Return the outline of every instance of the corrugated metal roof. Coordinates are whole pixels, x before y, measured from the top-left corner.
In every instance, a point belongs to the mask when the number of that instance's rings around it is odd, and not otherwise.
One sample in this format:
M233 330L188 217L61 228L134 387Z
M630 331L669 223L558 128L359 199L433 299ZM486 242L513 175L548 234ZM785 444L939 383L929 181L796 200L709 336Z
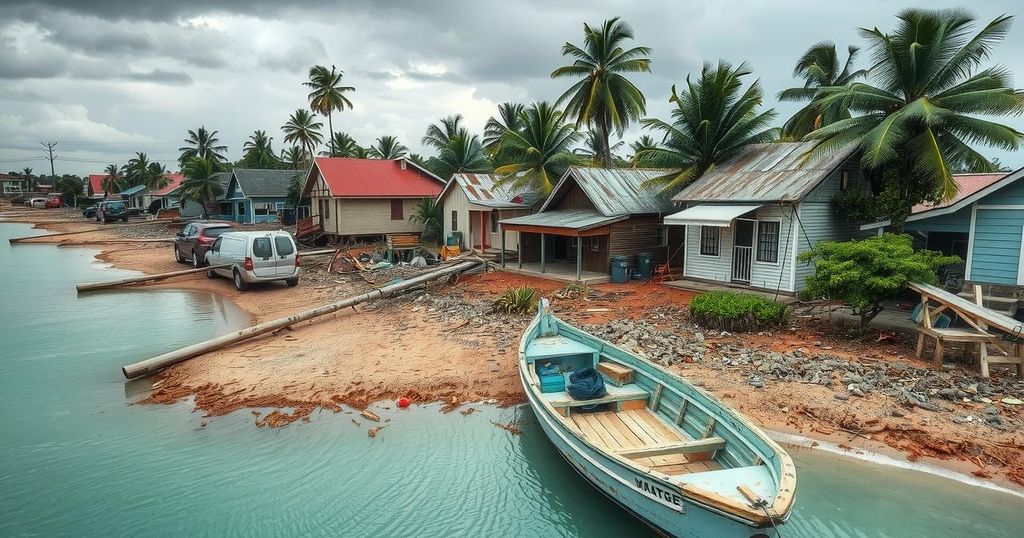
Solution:
M565 228L582 231L606 225L626 219L628 215L607 216L593 210L585 209L577 210L556 210L500 220L502 225L511 225Z
M462 189L471 204L498 209L513 208L527 208L536 203L538 196L532 193L513 193L505 186L498 185L498 180L503 176L492 174L459 173L452 176L449 186L453 183Z
M805 158L817 142L785 142L749 145L736 157L717 166L672 198L676 202L746 202L799 201L849 157L855 149L853 145L832 154L810 159Z
M118 195L123 196L130 196L138 193L142 191L146 188L145 185L138 185L131 187L118 193Z
M668 174L669 170L619 168L615 169L588 167L571 167L561 179L541 208L542 213L555 200L559 199L574 181L578 184L598 211L605 216L665 213L672 210L671 204L663 197L659 196L659 187L647 188L641 187L646 181Z

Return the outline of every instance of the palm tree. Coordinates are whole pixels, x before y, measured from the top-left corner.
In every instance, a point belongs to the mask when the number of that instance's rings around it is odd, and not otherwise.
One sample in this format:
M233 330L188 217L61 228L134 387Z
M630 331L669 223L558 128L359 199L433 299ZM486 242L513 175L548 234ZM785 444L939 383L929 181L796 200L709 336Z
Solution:
M226 161L225 153L228 148L224 145L218 145L219 141L217 137L218 131L207 131L206 126L202 126L196 130L188 130L186 139L184 141L186 146L179 148L179 164L183 166L183 164L194 157L198 157L210 160L216 164Z
M777 138L778 129L769 127L775 116L774 110L757 112L764 99L759 82L755 81L744 91L742 78L752 72L745 63L734 68L724 60L716 66L706 63L696 81L687 76L685 89L679 92L673 86L670 102L676 104L671 113L672 123L656 119L643 119L645 127L662 133L661 145L641 149L634 158L643 160L647 166L671 169L671 173L649 180L648 186L660 186L664 195L672 195L716 165L733 157L746 145L771 141Z
M595 166L601 166L605 155L604 142L600 134L592 130L587 131L582 140L583 144L581 147L574 149L573 153L585 159ZM609 148L614 162L621 160L614 152L624 146L624 142L620 140Z
M281 128L285 134L284 141L291 144L297 144L303 147L306 153L314 156L316 147L322 142L323 136L320 132L323 123L315 121L315 116L305 109L297 109L289 118L288 122Z
M195 202L201 205L204 220L209 218L208 206L224 193L224 187L216 176L217 170L215 162L209 159L198 157L193 157L182 167L182 173L185 178L181 185L181 200Z
M870 82L823 88L816 94L815 103L823 111L842 105L856 115L811 132L806 138L818 141L813 154L829 153L849 144L856 144L861 152L861 164L867 170L879 172L898 203L888 212L894 228L899 231L912 206L922 201L951 199L958 191L951 170L959 166L981 172L995 171L992 162L970 146L977 143L1009 150L1020 148L1024 134L1010 127L977 116L1019 115L1024 109L1024 91L1012 88L1009 72L1003 67L978 68L1008 32L1013 17L1004 15L996 18L972 36L975 18L959 9L932 11L907 8L898 14L899 23L891 34L877 29L860 29L873 55Z
M374 158L392 160L399 159L405 156L408 152L408 148L398 142L397 138L393 136L382 136L376 140L376 144L369 149L370 153Z
M340 85L344 73L332 65L329 72L325 66L315 65L309 71L309 80L302 84L312 90L308 95L309 104L312 111L328 117L329 123L329 139L332 145L332 155L334 151L334 136L332 114L334 110L343 111L347 106L350 110L353 106L351 102L343 93L354 91L354 87Z
M308 156L300 146L292 146L281 151L281 160L286 169L291 169L298 170L306 168L308 165Z
M167 185L168 181L164 175L166 171L162 164L149 160L147 154L143 152L136 152L136 156L129 160L127 164L124 168L124 174L127 184L131 186L141 185L149 189L158 189Z
M522 131L508 131L502 143L512 157L512 163L498 167L494 172L505 177L498 180L499 185L507 186L511 192L519 192L530 191L545 195L549 193L565 170L577 160L569 148L581 137L571 125L565 123L564 115L547 102L533 103L519 114Z
M35 177L33 174L33 169L30 167L26 167L17 175L26 182L28 191L33 191L35 188Z
M274 153L272 147L272 138L266 136L266 132L262 130L256 130L243 145L243 156L240 163L242 167L261 169L274 169L280 167L280 161Z
M788 139L800 139L810 132L821 127L851 116L849 110L840 103L828 110L818 110L814 98L820 88L848 85L862 78L867 74L867 70L852 70L852 65L860 48L853 46L849 46L847 59L841 67L835 44L827 41L814 45L799 59L793 72L793 76L804 80L804 86L791 88L781 91L778 95L779 101L809 101L809 103L794 114L783 127L782 136Z
M477 135L472 135L463 128L448 139L447 144L441 149L436 157L431 158L428 162L428 168L436 175L446 180L456 173L477 173L488 172L493 168L488 158Z
M485 126L483 141L483 147L490 152L492 156L500 152L502 139L507 131L517 131L521 129L520 114L524 110L524 105L519 103L506 102L498 105L498 117L490 117Z
M331 149L319 152L321 156L356 158L359 153L360 146L351 136L344 132L335 132L332 138Z
M629 145L632 154L628 161L631 168L643 168L650 167L648 162L642 155L648 154L650 150L658 147L659 145L655 139L649 135L641 135L638 139Z
M582 48L567 42L562 47L562 55L575 58L572 64L555 69L551 74L551 78L566 77L583 77L574 84L556 101L555 106L566 104L566 114L576 118L576 129L588 124L597 130L604 142L602 160L605 167L613 167L613 161L609 145L610 132L614 131L621 135L631 122L639 119L646 111L646 101L640 90L622 74L627 73L650 72L650 49L646 47L635 47L627 50L622 47L623 42L634 37L632 29L617 17L605 21L600 28L584 24L584 44Z
M448 146L451 139L459 134L463 129L460 124L463 119L461 113L441 119L438 124L433 124L428 127L426 134L422 139L422 143L426 146L431 147L439 151L443 150Z
M105 177L102 179L101 184L104 191L104 197L105 199L110 192L119 192L124 188L123 179L123 168L115 164L109 164L105 170Z
M413 223L420 223L424 225L423 239L427 241L441 238L443 231L444 208L443 204L439 204L435 198L427 196L421 199L410 218Z

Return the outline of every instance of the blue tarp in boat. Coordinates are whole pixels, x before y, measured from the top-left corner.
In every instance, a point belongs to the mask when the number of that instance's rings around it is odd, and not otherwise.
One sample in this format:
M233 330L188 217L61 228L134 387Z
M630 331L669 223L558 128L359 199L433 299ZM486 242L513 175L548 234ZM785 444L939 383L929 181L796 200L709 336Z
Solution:
M593 367L588 367L579 370L571 374L569 378L570 383L566 386L566 390L574 399L581 400L587 400L601 398L607 395L602 376Z

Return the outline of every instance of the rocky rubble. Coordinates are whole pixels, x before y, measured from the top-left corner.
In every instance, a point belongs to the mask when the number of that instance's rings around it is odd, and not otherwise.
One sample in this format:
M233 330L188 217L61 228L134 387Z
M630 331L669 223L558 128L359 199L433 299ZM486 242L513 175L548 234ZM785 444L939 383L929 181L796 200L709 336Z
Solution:
M868 359L850 360L831 354L818 342L813 353L808 347L782 353L764 349L747 347L737 338L733 342L729 333L703 332L691 325L677 322L667 330L647 320L615 320L604 324L586 327L593 334L664 366L685 363L701 362L707 368L740 371L751 388L762 389L769 383L783 382L819 385L833 389L837 400L845 401L876 393L892 398L903 407L914 407L933 412L956 414L950 419L958 423L980 421L1000 430L1018 430L1024 425L1007 420L995 404L1016 407L1024 393L1024 382L1010 375L985 379L972 372L963 370L939 371L916 367L906 362ZM982 415L962 415L963 410L952 404L970 402L988 405Z

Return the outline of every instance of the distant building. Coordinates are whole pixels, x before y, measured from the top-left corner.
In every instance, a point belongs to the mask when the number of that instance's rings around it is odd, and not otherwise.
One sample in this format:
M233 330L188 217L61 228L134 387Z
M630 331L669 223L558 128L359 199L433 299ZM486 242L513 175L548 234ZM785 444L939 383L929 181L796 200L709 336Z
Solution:
M19 177L4 173L0 173L0 193L5 197L9 197L17 195L27 190L27 181Z
M422 233L425 224L413 221L416 207L424 198L435 198L442 190L446 182L407 159L389 160L316 157L305 181L302 194L311 198L311 217L321 233L341 239L374 238L396 233Z
M219 202L220 218L241 223L251 223L274 222L278 220L278 211L284 209L286 203L288 187L293 177L303 172L295 170L236 169L229 174L224 196Z

